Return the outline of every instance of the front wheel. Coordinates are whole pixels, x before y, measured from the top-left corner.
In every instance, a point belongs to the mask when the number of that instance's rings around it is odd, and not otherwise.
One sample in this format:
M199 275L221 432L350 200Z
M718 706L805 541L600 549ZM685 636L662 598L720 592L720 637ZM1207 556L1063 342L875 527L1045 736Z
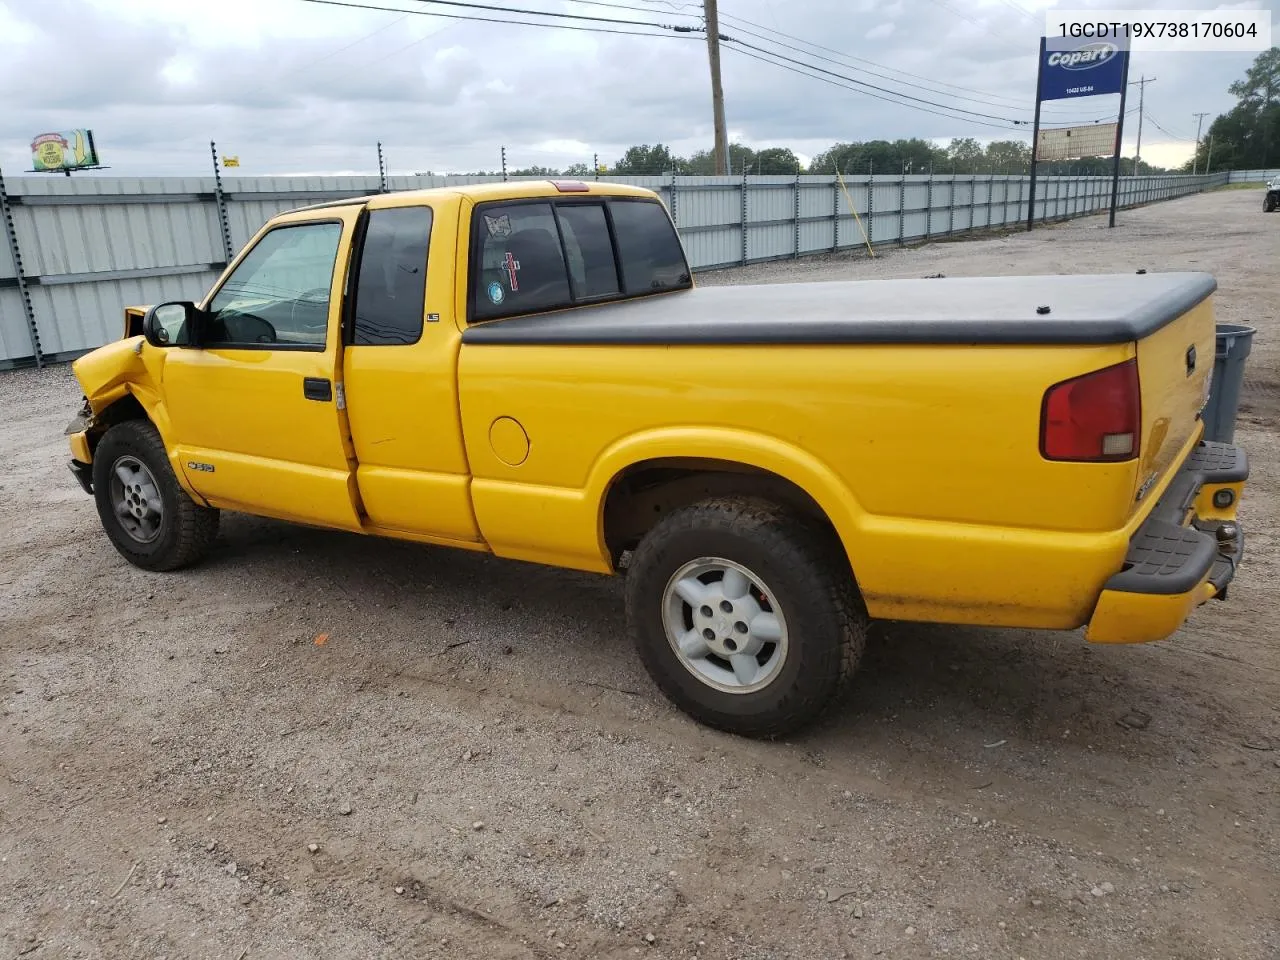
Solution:
M109 428L96 448L93 465L94 498L103 527L116 550L134 565L152 571L169 571L194 563L207 551L218 531L219 511L196 504L178 483L157 430L146 420L129 420Z
M1273 195L1267 195L1264 200L1264 212L1273 212L1277 207L1279 201L1277 197Z
M756 737L776 737L795 732L818 718L853 674L865 644L867 620L844 554L833 532L769 503L746 498L725 498L705 501L671 513L646 535L632 556L627 575L627 611L630 630L642 662L659 688L676 705L700 722L732 733Z

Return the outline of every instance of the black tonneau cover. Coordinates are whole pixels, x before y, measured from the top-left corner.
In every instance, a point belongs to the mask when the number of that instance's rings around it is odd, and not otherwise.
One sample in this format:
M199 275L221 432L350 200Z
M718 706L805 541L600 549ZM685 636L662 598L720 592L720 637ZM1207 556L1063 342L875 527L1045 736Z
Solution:
M476 324L462 334L467 344L839 344L862 343L1003 344L1103 344L1142 340L1213 294L1217 281L1205 272L869 280L696 287L692 290Z

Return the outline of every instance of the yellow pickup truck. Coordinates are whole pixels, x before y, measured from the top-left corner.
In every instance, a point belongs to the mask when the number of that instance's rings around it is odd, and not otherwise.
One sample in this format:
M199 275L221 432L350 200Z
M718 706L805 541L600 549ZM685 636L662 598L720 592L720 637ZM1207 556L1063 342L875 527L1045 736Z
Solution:
M1243 450L1201 440L1215 350L1214 278L1201 273L890 280L696 287L670 216L652 191L617 184L539 181L395 193L321 204L275 216L255 235L202 300L128 309L123 336L74 362L87 402L68 430L74 474L93 497L109 540L128 561L151 571L189 566L211 546L221 509L624 577L629 630L648 673L673 702L703 723L750 736L779 736L813 721L857 667L869 618L1068 630L1087 625L1087 640L1116 644L1167 638L1202 601L1224 597L1244 548L1235 512L1249 471Z

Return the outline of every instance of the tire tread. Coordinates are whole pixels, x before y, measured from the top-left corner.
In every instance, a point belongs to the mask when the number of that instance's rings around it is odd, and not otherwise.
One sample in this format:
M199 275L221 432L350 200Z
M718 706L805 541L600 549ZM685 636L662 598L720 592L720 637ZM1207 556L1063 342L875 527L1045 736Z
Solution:
M712 726L748 736L774 739L814 723L844 697L865 650L868 620L848 559L831 528L766 500L750 497L715 497L676 511L661 520L638 546L629 564L627 613L629 629L648 670L662 691L680 708ZM802 684L782 698L770 713L757 717L716 715L695 701L654 662L643 643L636 572L648 566L671 537L682 533L724 532L751 538L784 566L805 571L802 581L812 595L799 601L831 609L836 619L839 635L838 654L832 663L817 665L801 664L802 670L815 666L826 674L815 684Z
M162 439L153 424L146 420L135 419L119 423L109 429L98 446L98 455L107 447L119 444L128 448L145 461L159 483L165 487L166 507L172 504L176 508L172 543L168 549L152 555L137 553L115 536L110 537L118 550L131 562L145 569L160 572L168 572L192 565L204 556L217 536L220 514L218 510L199 505L186 493L175 477Z

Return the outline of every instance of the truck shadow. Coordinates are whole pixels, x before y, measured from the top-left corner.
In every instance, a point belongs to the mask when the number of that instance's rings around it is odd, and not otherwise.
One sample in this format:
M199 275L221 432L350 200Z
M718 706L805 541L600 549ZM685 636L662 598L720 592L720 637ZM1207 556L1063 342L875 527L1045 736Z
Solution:
M533 673L548 685L602 684L635 690L661 711L668 705L642 668L626 637L622 579L494 558L488 555L308 528L228 514L216 550L202 568L211 577L250 578L272 594L306 600L319 629L350 630L366 639L365 655L377 657L379 638L421 642L424 656L464 645L466 657L489 660L494 670L503 671L505 647L515 647L522 680ZM813 729L788 740L805 748L855 753L878 743L887 750L895 744L951 755L1011 738L1047 746L1132 746L1141 737L1145 750L1170 751L1168 740L1155 734L1172 698L1178 699L1178 740L1185 745L1195 732L1194 716L1225 708L1222 703L1206 703L1190 672L1182 685L1176 666L1150 648L1100 648L1087 645L1080 634L881 622L873 625L862 667L846 699Z

